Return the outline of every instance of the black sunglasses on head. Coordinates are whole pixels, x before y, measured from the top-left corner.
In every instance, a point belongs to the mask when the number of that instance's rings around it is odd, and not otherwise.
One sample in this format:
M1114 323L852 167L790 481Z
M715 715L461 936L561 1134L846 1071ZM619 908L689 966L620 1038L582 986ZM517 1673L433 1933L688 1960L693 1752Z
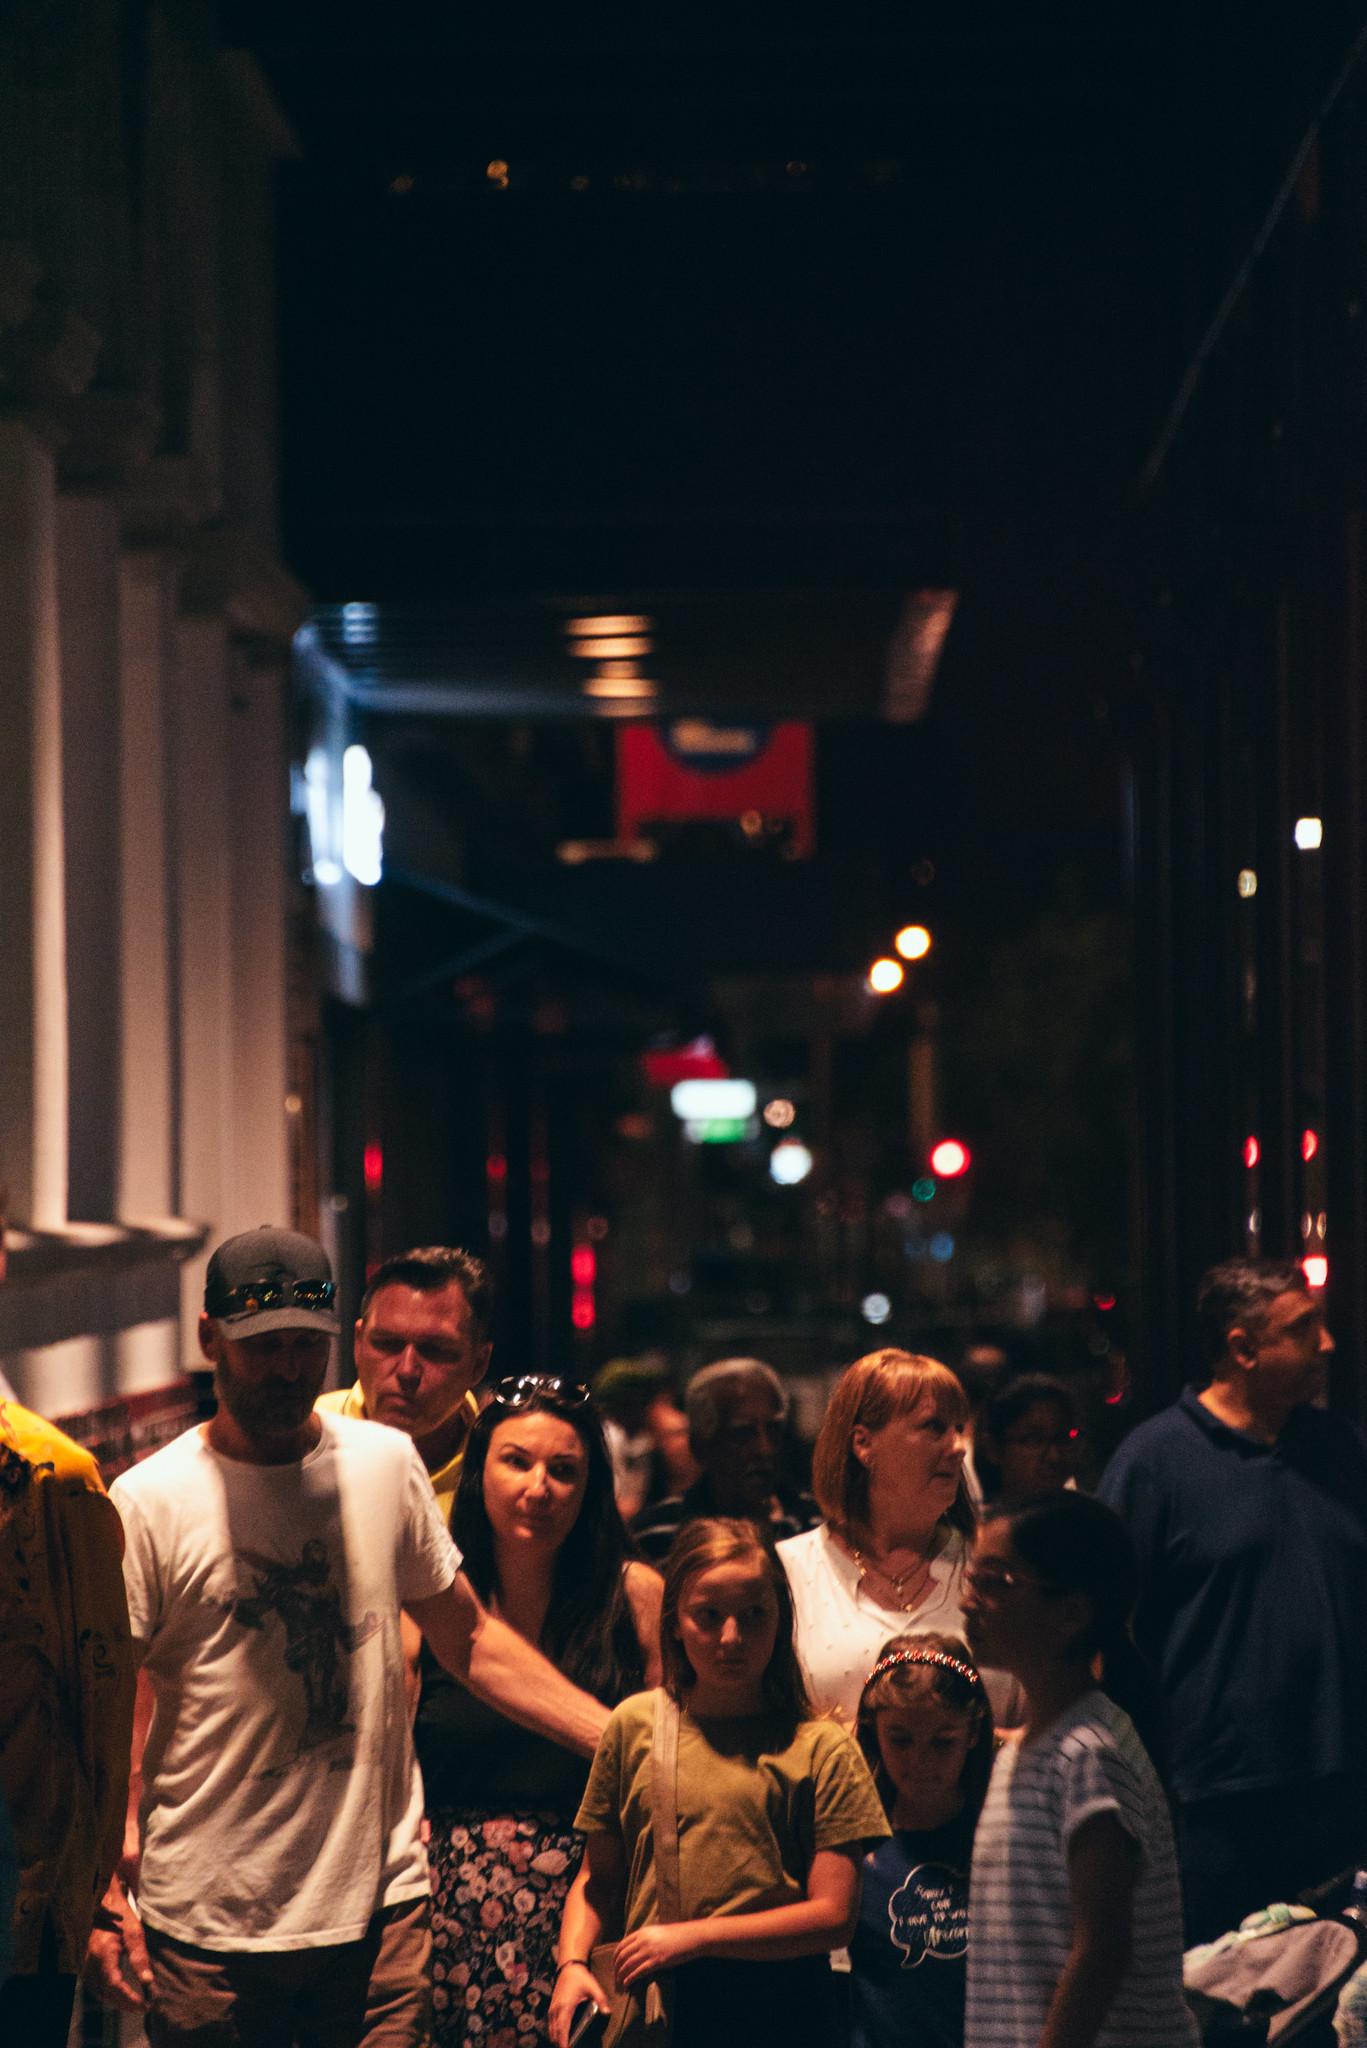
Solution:
M504 1407L516 1410L527 1406L536 1398L545 1398L569 1407L587 1405L591 1398L590 1388L583 1383L569 1380L557 1375L523 1375L506 1377L495 1383L491 1389L491 1400Z
M297 1307L309 1310L325 1310L331 1307L335 1290L332 1280L270 1281L263 1280L229 1288L218 1287L206 1292L205 1310L212 1318L223 1319L288 1307Z

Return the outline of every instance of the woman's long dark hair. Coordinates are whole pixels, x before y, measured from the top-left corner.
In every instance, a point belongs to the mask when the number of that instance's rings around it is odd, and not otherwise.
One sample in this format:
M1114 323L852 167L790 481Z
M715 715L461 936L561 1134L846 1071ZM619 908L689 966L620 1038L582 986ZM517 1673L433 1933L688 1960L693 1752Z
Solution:
M464 1570L482 1601L497 1597L499 1590L495 1539L483 1501L484 1472L492 1435L503 1422L542 1412L574 1428L587 1457L586 1488L577 1518L556 1556L551 1599L539 1648L579 1687L612 1705L644 1685L644 1661L625 1587L623 1569L633 1553L615 1501L612 1470L597 1412L591 1405L566 1403L550 1393L539 1391L517 1409L492 1401L482 1412L470 1434L452 1516L452 1534L463 1556Z
M1005 1512L1013 1552L1054 1592L1082 1594L1091 1605L1091 1616L1072 1648L1087 1660L1099 1659L1100 1685L1110 1698L1129 1715L1162 1779L1166 1761L1164 1726L1158 1690L1149 1667L1135 1645L1130 1625L1138 1589L1137 1561L1129 1535L1121 1519L1100 1500L1080 1492L1061 1491Z

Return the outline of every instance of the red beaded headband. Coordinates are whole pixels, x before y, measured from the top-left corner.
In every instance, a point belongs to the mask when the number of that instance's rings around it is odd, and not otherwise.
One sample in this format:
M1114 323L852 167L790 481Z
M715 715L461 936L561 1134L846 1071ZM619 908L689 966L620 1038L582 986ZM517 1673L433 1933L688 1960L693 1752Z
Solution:
M981 1688L983 1682L976 1669L948 1653L932 1649L904 1649L890 1652L878 1660L870 1673L865 1685L865 1689L880 1677L903 1665L928 1665L947 1669L971 1685Z

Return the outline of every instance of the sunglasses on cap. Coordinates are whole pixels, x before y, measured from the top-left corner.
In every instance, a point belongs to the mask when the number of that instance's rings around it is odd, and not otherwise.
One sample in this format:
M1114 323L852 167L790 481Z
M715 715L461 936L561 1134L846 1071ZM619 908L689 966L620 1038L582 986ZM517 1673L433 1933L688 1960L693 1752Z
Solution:
M550 1399L568 1407L584 1406L592 1399L589 1387L581 1382L569 1380L560 1376L523 1375L503 1378L491 1387L491 1399L501 1406L515 1410L525 1407L538 1398Z
M262 1280L229 1288L217 1287L206 1291L205 1311L213 1318L224 1319L286 1308L298 1308L310 1311L328 1311L333 1303L335 1287L331 1280L304 1280L294 1281Z

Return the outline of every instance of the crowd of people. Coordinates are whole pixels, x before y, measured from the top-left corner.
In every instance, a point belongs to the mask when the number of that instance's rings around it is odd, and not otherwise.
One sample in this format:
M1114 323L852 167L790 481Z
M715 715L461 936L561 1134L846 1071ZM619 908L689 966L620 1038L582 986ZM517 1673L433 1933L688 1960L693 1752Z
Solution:
M1212 1269L1200 1292L1207 1376L1123 1441L1092 1494L1078 1487L1079 1422L1066 1381L883 1348L839 1373L812 1452L809 1493L785 1464L786 1386L761 1359L722 1359L693 1376L676 1417L663 1498L622 1465L589 1387L559 1376L495 1372L489 1276L468 1252L431 1246L386 1261L369 1279L355 1331L356 1386L322 1393L338 1327L326 1255L300 1234L266 1228L223 1243L210 1260L199 1338L218 1396L211 1417L103 1488L91 1461L15 1402L0 1403L0 1792L0 1925L0 2042L64 2044L76 1981L143 2022L153 2048L573 2048L596 2037L612 2048L1127 2048L1198 2041L1182 1991L1182 1948L1367 1859L1367 1438L1323 1403L1329 1332L1298 1265L1242 1260Z

